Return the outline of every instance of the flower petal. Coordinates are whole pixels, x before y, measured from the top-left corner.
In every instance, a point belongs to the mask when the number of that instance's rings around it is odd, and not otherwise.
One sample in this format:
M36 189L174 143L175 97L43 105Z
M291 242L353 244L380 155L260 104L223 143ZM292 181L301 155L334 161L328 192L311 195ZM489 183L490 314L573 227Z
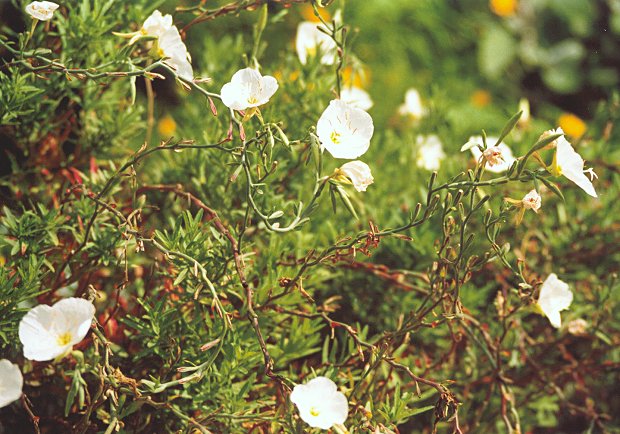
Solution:
M3 358L0 362L0 408L1 408L19 399L22 395L23 381L23 376L18 366Z

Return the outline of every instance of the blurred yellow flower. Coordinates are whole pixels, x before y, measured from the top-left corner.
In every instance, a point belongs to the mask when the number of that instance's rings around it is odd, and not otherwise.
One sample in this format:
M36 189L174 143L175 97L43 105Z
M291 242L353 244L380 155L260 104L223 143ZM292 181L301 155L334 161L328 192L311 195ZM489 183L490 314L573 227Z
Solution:
M482 89L478 89L472 94L471 98L471 102L474 106L479 107L484 107L490 104L492 99L491 94L487 91Z
M160 119L158 123L158 130L159 134L163 137L168 137L174 135L177 126L176 123L172 117L168 115L166 115Z
M518 7L518 0L490 0L489 4L492 11L497 15L502 17L506 17L514 15Z
M564 113L558 118L558 123L560 127L564 132L566 134L576 139L578 139L583 136L587 128L586 124L582 119L575 115L571 113Z
M354 69L352 66L346 66L342 71L342 76L343 82L346 86L350 86L358 88L364 88L369 85L371 76L371 71L367 68L362 66Z
M314 22L320 22L319 18L315 14L314 9L310 3L309 3L302 6L300 12L304 20ZM324 20L328 22L332 19L330 14L326 9L322 9L318 11Z

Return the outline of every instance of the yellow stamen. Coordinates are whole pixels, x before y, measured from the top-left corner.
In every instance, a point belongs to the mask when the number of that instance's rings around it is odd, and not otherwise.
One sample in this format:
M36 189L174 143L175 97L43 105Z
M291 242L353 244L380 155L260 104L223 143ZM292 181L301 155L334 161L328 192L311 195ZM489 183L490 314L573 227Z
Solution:
M335 131L333 131L330 136L330 140L335 144L339 144L340 142L340 136L341 134Z
M67 345L71 342L72 338L72 334L69 332L67 332L62 334L57 337L57 343L59 346L63 346Z
M320 414L319 412L315 407L311 407L310 410L310 414L314 417L320 416L318 415Z
M258 101L258 99L253 96L251 96L247 98L247 103L250 104L256 104Z

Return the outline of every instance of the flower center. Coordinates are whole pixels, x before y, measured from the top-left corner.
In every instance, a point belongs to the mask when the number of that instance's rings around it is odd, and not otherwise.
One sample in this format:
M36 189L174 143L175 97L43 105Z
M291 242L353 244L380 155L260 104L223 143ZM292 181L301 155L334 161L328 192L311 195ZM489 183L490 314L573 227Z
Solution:
M72 334L69 332L67 332L62 334L57 337L57 344L60 346L64 346L68 345L71 342L72 338Z
M255 104L259 101L258 100L256 97L252 96L251 96L247 98L247 103L250 104Z
M320 414L319 412L316 408L314 406L310 408L310 414L314 417L320 416L318 415Z
M340 138L341 134L335 131L333 131L330 135L330 140L335 144L339 144L340 142Z

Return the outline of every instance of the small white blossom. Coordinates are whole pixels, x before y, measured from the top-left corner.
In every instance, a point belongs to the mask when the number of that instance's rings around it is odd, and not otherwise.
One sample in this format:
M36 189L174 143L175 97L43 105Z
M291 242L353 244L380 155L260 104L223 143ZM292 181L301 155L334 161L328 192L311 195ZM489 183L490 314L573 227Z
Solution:
M290 397L291 401L297 406L301 418L312 427L324 429L329 429L336 424L343 424L348 415L348 403L347 399L343 393L337 391L337 386L333 381L325 377L318 377L311 380L304 385L299 385L295 386Z
M95 312L95 308L91 302L80 298L73 298L60 300L52 306L40 305L33 308L21 319L19 326L19 336L24 352L24 357L30 360L43 361L51 360L65 354L85 337L91 325Z
M22 374L19 368L16 364L12 364L9 360L3 359L0 362L0 408L4 407L20 398L22 394L23 380Z
M188 80L193 80L193 70L190 62L189 61L190 57L187 48L182 39L176 26L172 26L162 33L158 40L159 53L162 57L166 58L165 62L175 69L179 76Z
M225 84L221 90L222 102L228 107L235 110L244 110L248 108L258 107L268 102L270 98L274 95L278 88L277 80L271 76L262 76L257 70L250 68L245 68L235 73L230 82Z
M333 65L336 60L336 54L337 46L335 41L329 36L319 30L316 23L306 21L299 24L297 29L296 42L296 50L301 63L305 65L309 57L313 57L320 53L321 55L320 62L325 65Z
M370 167L362 161L356 160L344 164L339 169L344 175L350 179L355 189L359 192L366 191L367 187L373 183L374 179L371 173Z
M420 94L415 88L411 88L406 91L405 97L405 101L399 108L399 113L404 116L409 116L415 119L420 119L426 115L426 110L422 104Z
M569 333L578 336L587 334L588 322L581 318L580 318L569 321L566 327Z
M341 92L340 96L340 100L350 104L354 107L364 110L369 110L373 106L373 102L369 94L365 91L357 87L352 86L350 87L345 87Z
M460 149L463 150L469 149L476 160L480 160L481 157L485 159L487 163L486 167L489 172L500 173L506 171L516 160L513 155L512 150L503 142L496 146L492 146L498 139L494 137L487 137L488 148L484 152L480 151L478 145L482 146L482 136L472 136L466 144Z
M553 326L557 328L561 328L561 322L560 311L568 309L572 302L573 298L573 294L569 288L568 284L557 278L558 275L551 273L543 283L540 292L539 298L537 303L542 311L548 318Z
M586 175L585 172L593 173L592 169L584 170L584 161L578 153L574 149L570 143L566 140L563 135L556 140L556 152L554 156L554 160L552 166L553 173L557 176L563 175L582 189L588 194L597 198L597 194L591 181Z
M168 30L172 27L172 16L169 14L163 15L159 10L155 10L145 21L142 26L141 31L142 34L159 38Z
M47 21L52 19L54 11L59 8L59 5L56 3L48 1L34 1L27 5L25 9L27 13L36 19L43 21Z
M370 141L374 132L374 125L371 117L368 113L345 102L340 100L332 100L329 105L322 114L317 124L317 134L323 147L329 151L333 157L337 158L354 159L365 153L368 149L370 145Z
M533 189L522 198L522 204L525 209L532 209L536 214L541 207L542 199L539 193L534 189Z
M426 136L418 135L416 139L417 151L417 165L429 171L438 170L440 167L441 162L446 156L443 150L441 141L437 135L430 135Z

